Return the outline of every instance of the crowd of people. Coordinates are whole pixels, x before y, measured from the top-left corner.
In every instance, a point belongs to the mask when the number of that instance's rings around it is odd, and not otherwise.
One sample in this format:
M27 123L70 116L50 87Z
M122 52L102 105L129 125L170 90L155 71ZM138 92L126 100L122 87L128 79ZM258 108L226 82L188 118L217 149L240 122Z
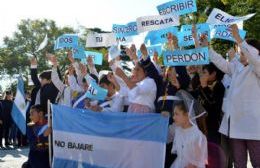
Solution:
M36 57L31 59L31 77L35 87L30 92L30 106L28 113L27 140L18 132L18 145L22 146L29 142L30 147L29 158L24 167L41 168L49 168L48 153L48 136L51 132L51 126L39 136L39 132L47 122L46 115L48 108L48 101L69 107L89 109L96 112L117 112L138 113L142 115L146 113L160 113L165 117L169 117L169 135L166 150L165 167L178 168L202 168L207 166L216 167L225 167L246 168L248 151L253 168L260 167L260 83L260 42L254 39L242 40L239 35L237 25L232 25L231 30L236 43L234 48L228 49L228 60L213 50L204 34L198 37L194 25L192 31L196 47L209 47L210 64L206 65L166 67L159 64L158 53L149 56L146 46L142 44L140 48L141 58L137 54L137 50L134 44L125 50L134 66L130 75L125 72L120 63L120 56L109 61L110 70L98 72L91 57L87 57L87 66L74 59L71 50L67 54L70 65L62 76L55 55L47 54L45 58L52 63L52 69L40 73L38 78ZM0 105L0 140L5 139L5 147L15 142L14 134L17 129L11 119L12 99L12 93L7 92ZM106 100L102 101L93 100L86 98L82 101L78 101L88 90L91 81L95 81L100 86L108 91ZM176 37L169 32L163 49L173 51L180 48ZM4 146L0 142L0 147Z

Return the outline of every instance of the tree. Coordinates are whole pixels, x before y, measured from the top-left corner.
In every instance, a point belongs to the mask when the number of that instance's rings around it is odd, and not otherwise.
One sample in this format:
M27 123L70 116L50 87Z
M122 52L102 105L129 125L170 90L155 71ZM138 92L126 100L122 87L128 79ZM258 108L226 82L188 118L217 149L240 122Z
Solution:
M35 53L38 47L43 40L46 34L48 37L48 44L46 48L36 54L39 64L39 71L48 69L47 62L45 56L45 52L49 52L54 53L53 48L55 40L57 37L65 33L74 33L73 29L69 27L59 28L56 25L54 21L50 20L31 20L29 19L25 20L21 20L17 27L19 29L14 33L13 37L4 37L4 46L6 47L0 49L0 54L1 58L0 60L0 64L3 68L0 73L5 73L10 75L19 74L17 73L28 74L28 67L29 63L27 53ZM62 65L66 64L64 57L59 57L59 61L60 61ZM58 51L58 55L65 54Z

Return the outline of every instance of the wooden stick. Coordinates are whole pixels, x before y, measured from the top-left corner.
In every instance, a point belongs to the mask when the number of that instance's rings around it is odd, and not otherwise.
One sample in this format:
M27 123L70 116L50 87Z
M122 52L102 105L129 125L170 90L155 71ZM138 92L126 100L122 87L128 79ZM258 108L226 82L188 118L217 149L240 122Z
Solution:
M52 136L51 138L52 134L51 132L48 137L48 141L49 145L48 148L49 146L49 162L51 168L52 162L52 147L51 149L52 143ZM47 103L48 109L47 107L48 111L48 127L51 127L51 118L52 120L51 115L51 104L49 99L48 101L48 105Z

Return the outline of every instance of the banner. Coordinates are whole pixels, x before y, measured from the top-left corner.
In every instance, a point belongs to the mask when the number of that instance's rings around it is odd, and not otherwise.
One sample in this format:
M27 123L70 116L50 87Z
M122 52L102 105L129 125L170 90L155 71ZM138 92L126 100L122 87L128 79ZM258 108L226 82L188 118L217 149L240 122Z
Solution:
M157 9L160 15L164 15L171 14L173 13L178 15L182 15L194 12L198 11L197 10L196 1L194 0L174 0L157 6Z
M52 168L75 168L73 167L97 168L164 168L164 164L168 129L168 118L163 117L159 114L144 114L140 115L136 114L117 112L103 112L99 113L90 111L85 109L75 109L64 106L54 105L52 105L53 115L53 163Z
M194 40L192 36L192 25L184 25L181 27L181 31L178 34L178 44L181 48L182 47L193 45L195 44L194 41ZM210 41L210 29L208 24L202 23L204 24L198 24L196 25L197 33L197 37L199 38L201 34L206 34L208 38L208 41Z
M148 33L145 38L145 44L155 45L158 44L163 44L167 42L167 35L169 32L176 36L177 36L178 32L178 28L176 27L169 27L169 28L153 31L148 32Z
M127 44L132 43L133 40L132 37L122 37L124 36L116 37L117 36L113 33L92 33L88 34L86 42L86 47L90 48L101 47L109 47L113 45L120 44Z
M137 18L137 28L139 33L147 31L151 31L156 30L167 28L173 26L178 26L180 24L179 20L179 16L173 15L167 15L163 16L157 15L155 16L146 16Z
M79 46L72 49L72 54L74 58L76 58L80 59L85 58L85 49L81 46Z
M78 35L72 34L65 34L59 37L58 38L55 43L54 50L65 48L74 48L78 46L78 43L79 39Z
M86 57L80 61L84 64L87 64L86 60L89 56L92 57L93 61L94 64L97 65L102 65L103 58L103 54L98 52L89 51L85 51L85 55Z
M233 37L232 32L230 32L228 27L224 26L215 26L215 28L212 28L211 31L210 35L212 39L215 38L220 39L227 40L231 41L236 42L234 38ZM244 39L246 35L246 31L242 30L239 29L239 34L242 39Z
M117 37L123 37L136 35L138 34L137 29L137 23L135 22L131 22L125 25L123 25L113 24L112 30L113 32L116 36Z
M207 24L208 23L212 25L228 25L237 24L249 19L255 15L255 13L246 15L247 16L237 17L236 17L226 13L226 12L221 11L220 9L214 8L210 15L209 16L207 20Z
M85 97L96 100L105 100L106 96L107 98L108 91L106 89L102 88L99 86L98 85L96 82L92 81L91 82L89 85L87 92L85 93Z
M114 33L91 33L89 34L88 34L86 42L86 47L108 47L112 45L117 43L116 40Z
M163 57L164 65L167 66L181 66L194 65L198 65L209 64L209 61L208 48L204 47L205 48L199 48L187 50L176 50L172 51L166 50L168 51L164 52Z

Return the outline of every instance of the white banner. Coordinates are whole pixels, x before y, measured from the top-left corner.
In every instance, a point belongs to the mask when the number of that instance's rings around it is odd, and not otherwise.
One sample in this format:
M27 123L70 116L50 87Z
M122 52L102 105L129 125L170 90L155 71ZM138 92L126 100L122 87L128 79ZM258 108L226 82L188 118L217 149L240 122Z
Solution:
M179 16L173 15L156 15L154 16L149 16L141 17L137 18L137 28L139 33L147 31L157 30L167 28L172 26L176 26L180 25L179 18Z
M90 33L87 37L86 43L86 47L108 47L114 44L116 44L116 39L113 33Z
M116 37L114 33L90 33L87 37L86 43L86 47L109 47L113 45L122 44L124 45L132 42L133 41L132 37Z
M210 15L209 16L207 20L207 24L208 23L212 25L228 25L237 24L249 19L255 15L255 13L246 15L247 16L237 17L233 16L225 12L220 10L221 9L214 8Z

